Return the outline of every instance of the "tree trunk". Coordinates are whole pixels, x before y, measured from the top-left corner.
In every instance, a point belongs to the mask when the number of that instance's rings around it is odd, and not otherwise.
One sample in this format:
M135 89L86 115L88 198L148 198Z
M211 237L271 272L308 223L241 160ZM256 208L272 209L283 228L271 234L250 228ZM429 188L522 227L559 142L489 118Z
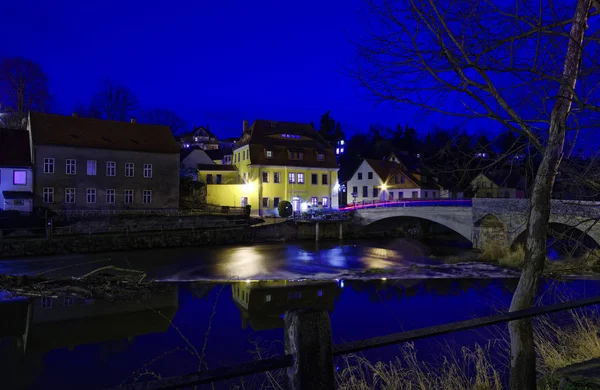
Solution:
M582 57L582 46L592 0L578 0L565 59L561 86L557 95L557 99L551 113L548 139L541 163L534 182L528 221L524 268L512 300L510 311L520 310L533 306L538 290L540 277L543 271L546 253L546 237L551 208L551 200L554 181L561 161L566 131L567 121L570 111L573 94ZM511 344L511 361L510 390L525 390L536 389L536 356L534 346L532 320L520 320L509 323L509 329Z

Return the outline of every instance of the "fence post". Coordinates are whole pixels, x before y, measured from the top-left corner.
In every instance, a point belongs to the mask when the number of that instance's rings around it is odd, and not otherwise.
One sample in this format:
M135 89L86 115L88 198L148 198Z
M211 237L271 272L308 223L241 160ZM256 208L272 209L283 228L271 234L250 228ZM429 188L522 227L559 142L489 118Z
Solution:
M287 369L288 389L293 390L307 389L316 390L334 390L334 373L332 347L331 327L328 312L309 309L297 309L286 312L284 319L285 329L285 353L294 355L294 364Z

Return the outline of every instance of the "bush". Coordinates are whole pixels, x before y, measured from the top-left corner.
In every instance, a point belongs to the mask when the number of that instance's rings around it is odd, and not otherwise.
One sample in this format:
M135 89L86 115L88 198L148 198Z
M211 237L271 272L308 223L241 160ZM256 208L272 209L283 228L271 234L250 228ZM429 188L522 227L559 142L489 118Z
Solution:
M251 214L251 205L246 205L245 208L245 214L248 218Z
M293 214L293 210L292 205L289 201L281 201L280 202L278 206L278 210L279 216L283 218L287 218L291 216Z

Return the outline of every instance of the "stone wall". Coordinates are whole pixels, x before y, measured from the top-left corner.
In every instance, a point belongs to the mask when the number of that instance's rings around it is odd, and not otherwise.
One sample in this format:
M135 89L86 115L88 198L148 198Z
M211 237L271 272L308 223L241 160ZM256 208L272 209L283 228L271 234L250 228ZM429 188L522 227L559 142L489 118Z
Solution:
M0 257L14 257L52 255L72 253L103 252L172 247L185 247L207 245L227 245L252 243L252 234L249 227L242 228L195 230L180 230L122 234L108 234L80 235L57 237L50 240L40 239L5 240L0 242Z

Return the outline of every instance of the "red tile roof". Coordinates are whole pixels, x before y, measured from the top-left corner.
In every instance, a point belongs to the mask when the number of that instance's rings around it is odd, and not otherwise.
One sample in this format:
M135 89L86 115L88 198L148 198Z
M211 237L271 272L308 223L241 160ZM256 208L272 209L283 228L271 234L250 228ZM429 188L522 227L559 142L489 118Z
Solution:
M180 153L180 147L175 141L169 127L165 126L85 118L36 113L30 113L33 145L54 145L138 151L160 153Z
M0 129L0 166L8 167L13 166L13 167L30 166L32 165L31 161L30 148L29 132L25 130L5 129Z

